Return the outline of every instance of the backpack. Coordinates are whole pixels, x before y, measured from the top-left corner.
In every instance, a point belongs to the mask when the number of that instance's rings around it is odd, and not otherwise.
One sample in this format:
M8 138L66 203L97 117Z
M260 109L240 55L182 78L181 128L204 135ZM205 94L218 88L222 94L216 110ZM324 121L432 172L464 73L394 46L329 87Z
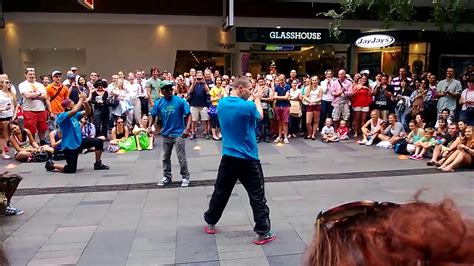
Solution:
M410 154L407 150L408 141L405 139L400 139L400 140L396 142L393 146L394 152L397 154L409 155Z

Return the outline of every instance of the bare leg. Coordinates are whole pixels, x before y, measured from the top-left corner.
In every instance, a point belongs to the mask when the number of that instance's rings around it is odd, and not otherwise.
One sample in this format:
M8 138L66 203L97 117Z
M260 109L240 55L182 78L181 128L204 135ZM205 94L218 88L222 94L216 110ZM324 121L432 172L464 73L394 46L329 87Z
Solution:
M448 157L440 167L438 167L438 169L442 169L446 167L452 163L458 155L460 152L461 151L457 150L452 154L450 154L452 155Z
M312 137L316 138L316 132L317 132L319 128L318 127L320 119L320 113L319 111L315 111L314 113L313 111L313 123L314 127L313 125Z
M287 138L288 136L288 123L283 123L283 126L284 138Z
M307 133L307 137L311 137L314 136L312 132L313 132L312 124L313 120L313 112L306 112L306 119Z
M445 167L440 170L445 171L452 171L456 168L461 167L459 166L471 164L471 156L461 151L459 151L457 155L451 163Z

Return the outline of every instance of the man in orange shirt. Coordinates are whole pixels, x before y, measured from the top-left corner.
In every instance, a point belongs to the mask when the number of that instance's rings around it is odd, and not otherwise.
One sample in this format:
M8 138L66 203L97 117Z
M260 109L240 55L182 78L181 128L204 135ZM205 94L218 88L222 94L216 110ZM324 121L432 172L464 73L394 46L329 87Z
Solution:
M62 84L61 79L62 75L60 71L52 71L52 79L53 81L46 89L48 97L50 103L49 108L51 119L55 119L57 114L64 112L64 108L61 106L61 102L65 99L69 98L69 91L67 87Z

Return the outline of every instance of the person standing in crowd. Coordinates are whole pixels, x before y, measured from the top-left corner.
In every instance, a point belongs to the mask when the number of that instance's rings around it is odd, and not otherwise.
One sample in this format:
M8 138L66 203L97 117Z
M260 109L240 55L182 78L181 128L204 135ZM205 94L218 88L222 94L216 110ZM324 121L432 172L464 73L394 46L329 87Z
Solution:
M437 91L436 95L438 99L437 108L438 112L438 116L440 115L442 110L446 108L450 110L450 115L449 120L454 120L455 116L455 110L457 105L458 99L461 94L462 90L462 86L460 81L454 79L455 74L453 68L447 68L446 73L446 79L439 81L437 85Z
M203 76L202 71L197 71L196 76L189 90L189 101L191 108L190 110L192 118L191 139L195 139L196 137L197 125L199 120L203 121L204 135L205 139L210 139L208 128L209 118L207 105L207 99L210 89Z
M466 89L462 91L460 99L458 103L462 105L459 117L459 120L465 121L468 125L474 125L474 75L472 75L466 79L467 87Z
M273 95L272 80L265 80L262 76L258 81L258 88L263 88L262 93L261 104L263 112L263 119L258 122L257 138L257 142L259 142L263 139L265 142L269 143L271 142L270 137L271 133L270 126L270 114L272 108L273 100Z
M335 128L339 127L339 120L342 119L348 121L350 117L350 102L349 97L352 96L352 82L346 78L346 74L345 70L341 69L338 73L338 80L331 82L330 91L332 96L334 97L332 102L333 110L332 116Z
M400 90L394 92L393 96L392 97L392 102L394 103L395 107L395 112L400 119L400 122L404 125L404 129L408 131L408 122L409 116L411 109L411 104L410 97L413 92L411 88L410 88L407 80L401 80L400 85Z
M234 82L234 86L230 96L221 100L218 106L218 114L221 125L223 136L223 154L219 168L217 177L208 210L204 214L204 219L207 224L204 231L209 234L215 234L216 230L215 226L220 219L230 197L237 180L239 180L249 195L250 201L254 216L255 225L254 230L257 234L254 244L261 245L273 241L276 237L271 230L271 224L269 216L270 211L266 203L263 172L258 155L258 146L255 136L257 121L263 119L263 110L261 106L262 91L264 88L260 86L258 91L254 96L254 102L247 101L250 96L251 85L249 80L245 77L238 77Z
M86 83L87 87L90 90L88 91L93 91L94 89L94 85L98 78L98 74L94 72L93 71L90 75L90 80Z
M353 87L352 105L353 107L353 119L354 137L357 138L359 133L361 129L362 123L368 119L368 114L370 109L370 105L372 101L372 90L369 84L367 76L363 75L361 79L360 83L354 84Z
M374 87L373 92L373 94L375 102L375 109L379 111L381 115L381 118L386 121L390 110L391 102L390 100L392 96L394 91L392 86L390 85L389 84L388 79L388 75L384 74L381 79L381 83Z
M325 123L325 119L329 117L332 117L332 113L333 109L332 102L334 98L331 93L329 89L331 85L332 82L334 82L332 70L327 70L323 73L325 74L325 78L321 83L321 87L323 95L322 98L321 107L321 111L319 123L319 130L320 132Z
M180 76L176 78L176 84L174 94L186 100L188 97L188 88L185 83L184 81L184 77Z
M415 80L409 77L408 77L407 73L406 68L403 67L399 69L399 76L392 79L392 80L390 83L390 84L393 88L393 94L398 93L398 92L401 88L401 81L404 80L406 81L409 86L413 86L413 83Z
M280 75L277 79L279 84L275 86L274 91L274 95L273 99L276 100L275 109L276 119L278 123L278 127L277 138L273 141L276 143L281 142L283 138L284 144L289 144L288 135L289 112L290 100L289 102L290 94L290 87L285 84L285 75Z
M211 105L209 110L209 114L211 122L211 125L212 139L216 141L220 141L221 140L221 136L219 122L217 115L217 109L218 103L224 96L224 88L220 85L222 85L222 81L221 77L217 77L215 80L216 85L211 89L210 94Z
M182 177L181 187L185 187L189 186L190 174L188 168L185 149L185 141L183 137L189 135L189 131L191 123L191 119L189 107L185 100L178 96L173 95L173 82L166 81L160 86L163 97L155 102L151 111L151 115L152 117L149 130L151 131L151 126L158 115L161 116L163 128L162 127L163 163L163 178L159 181L158 186L166 186L172 182L171 163L171 155L173 147L176 145L176 151L180 167L180 173Z
M306 139L316 140L317 133L319 130L319 123L321 108L321 103L323 96L323 90L318 84L320 79L316 76L314 76L309 79L309 86L306 87L305 95L303 96L303 100L307 103L306 110L306 125L307 131L306 135Z
M50 118L53 122L55 120L57 115L65 111L61 105L63 100L69 98L69 89L61 83L61 77L62 75L60 71L53 71L51 75L53 79L53 81L46 89L48 97L49 105Z
M43 75L45 76L40 77L40 79L42 83L45 88L48 86L49 86L50 82L50 79L48 75Z
M104 137L107 139L109 119L109 109L106 103L109 95L105 88L107 88L107 82L99 78L94 85L95 90L92 94L91 99L91 103L93 107L93 119L94 125L96 129L97 135L99 137Z
M149 113L148 96L146 86L146 82L144 79L144 75L145 75L144 71L138 70L136 72L136 78L135 83L138 84L138 89L139 87L138 94L138 99L140 103L140 113L141 117L144 115L148 115Z
M98 138L82 138L80 124L79 120L83 117L87 117L91 112L91 108L89 104L85 102L87 95L83 93L79 96L79 101L76 105L72 100L65 98L62 103L62 107L65 111L59 114L58 115L56 121L60 128L62 133L62 146L67 165L58 164L49 159L45 165L46 171L53 171L57 170L64 173L75 173L77 169L77 163L79 154L85 149L94 148L95 156L94 170L107 170L110 168L103 164L101 160L103 149L103 140ZM85 111L80 111L81 107L84 104Z
M125 90L127 94L126 101L128 101L127 123L130 128L135 124L139 122L141 118L141 106L139 98L139 94L140 86L135 79L135 74L132 72L128 72L128 82L125 83Z
M6 146L8 138L8 125L10 121L14 121L16 118L17 110L17 106L16 95L13 94L11 90L11 82L9 79L5 79L5 76L0 76L0 148L2 151L2 159L8 160L12 158L6 153L4 147Z
M290 96L290 106L293 106L289 109L293 109L294 111L292 114L290 111L289 132L289 137L296 138L300 130L300 124L302 113L301 100L302 96L301 95L301 91L298 87L299 82L296 78L291 81L291 88L289 92Z
M48 121L48 113L45 107L49 106L49 102L47 98L47 93L43 85L35 81L35 68L26 68L25 72L26 80L19 84L19 89L20 93L23 97L23 104L24 126L26 128L34 135L38 132L38 137L41 145L46 144L45 139L48 128L47 119Z

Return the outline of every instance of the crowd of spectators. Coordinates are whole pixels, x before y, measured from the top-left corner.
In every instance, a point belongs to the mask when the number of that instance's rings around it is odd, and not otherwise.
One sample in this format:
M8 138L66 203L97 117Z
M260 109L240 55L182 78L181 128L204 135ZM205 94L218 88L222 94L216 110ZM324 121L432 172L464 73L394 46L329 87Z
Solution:
M474 143L472 136L472 126L474 122L474 75L464 75L456 79L453 68L447 68L445 79L440 79L428 72L421 75L411 74L404 68L400 68L397 77L381 73L371 74L365 70L352 76L342 69L325 71L323 77L304 75L300 79L294 69L287 76L278 73L260 74L244 73L250 80L254 91L262 89L262 108L265 116L256 126L257 142L269 142L290 144L291 139L302 138L312 141L319 139L325 142L334 142L354 139L359 145L375 145L385 148L393 148L396 153L410 155L409 159L418 160L431 156L428 165L436 165L441 171L453 171L456 167L473 167ZM161 118L152 119L150 112L156 101L163 96L160 91L163 82L172 82L174 94L186 100L190 108L191 117L190 140L200 137L215 141L222 140L216 108L222 98L229 96L235 76L222 75L218 71L190 69L189 73L174 76L167 72L160 73L157 67L152 67L148 73L142 70L126 73L120 71L108 80L93 72L88 76L81 74L75 66L64 75L57 70L48 75L38 77L34 68L25 68L25 79L15 87L7 74L0 75L0 145L3 159L12 159L10 150L14 151L13 158L21 162L43 162L51 158L58 160L64 158L61 146L62 133L56 123L57 116L65 110L65 99L77 104L84 93L88 97L84 100L92 109L92 113L80 120L82 138L94 138L108 142L107 151L112 152L124 152L153 149L154 136L161 134ZM82 152L94 151L93 147Z

